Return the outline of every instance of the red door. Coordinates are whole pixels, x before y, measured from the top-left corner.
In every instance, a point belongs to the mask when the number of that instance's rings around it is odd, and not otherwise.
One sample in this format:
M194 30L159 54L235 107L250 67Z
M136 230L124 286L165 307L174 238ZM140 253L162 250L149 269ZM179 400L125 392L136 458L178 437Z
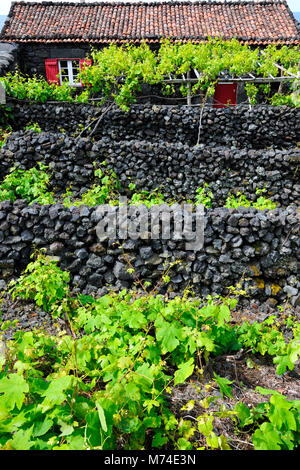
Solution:
M214 107L217 108L221 108L229 106L236 106L237 87L237 83L232 82L230 83L222 84L218 84L215 86L214 103Z

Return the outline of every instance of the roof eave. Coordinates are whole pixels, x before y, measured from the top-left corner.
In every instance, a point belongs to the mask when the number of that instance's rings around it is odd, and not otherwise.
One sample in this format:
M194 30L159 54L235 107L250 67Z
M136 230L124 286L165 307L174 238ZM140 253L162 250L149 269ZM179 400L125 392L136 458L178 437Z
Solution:
M0 41L5 42L23 43L42 44L40 43L48 44L67 43L86 44L90 43L97 44L105 44L116 43L120 44L133 43L140 43L145 42L151 44L153 43L160 44L164 38L150 38L152 39L143 38L109 39L111 38L99 39L87 39L81 38L77 39L63 38L52 39L42 38L25 38L3 37L0 36ZM236 38L240 42L246 44L272 44L295 45L300 44L300 39L296 38L284 39L284 38L273 40L275 39L263 38L259 39L255 38L244 39ZM172 42L184 42L199 43L208 41L208 38L189 39L185 38L167 38ZM225 40L230 40L234 38L222 38Z

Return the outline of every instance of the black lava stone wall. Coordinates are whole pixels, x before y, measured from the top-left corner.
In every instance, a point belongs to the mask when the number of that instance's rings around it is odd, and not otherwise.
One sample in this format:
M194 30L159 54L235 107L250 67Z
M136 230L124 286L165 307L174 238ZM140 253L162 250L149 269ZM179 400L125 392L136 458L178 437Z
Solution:
M116 108L106 114L94 138L78 137L80 127L92 124L95 116L101 114L101 109L90 105L76 105L64 103L34 104L12 101L11 105L14 115L13 132L0 152L0 178L4 177L14 165L28 170L39 162L45 163L51 172L51 188L59 197L70 184L76 198L94 184L94 168L104 162L115 171L123 189L120 193L129 195L129 182L135 182L138 190L152 191L158 186L167 197L182 201L194 198L197 188L208 182L214 195L213 209L207 209L203 248L199 252L186 251L184 241L160 238L156 240L98 240L96 233L97 219L96 208L84 206L66 208L61 203L50 206L28 205L24 200L0 202L0 267L3 282L19 274L29 261L32 249L45 247L50 255L58 257L61 267L70 271L72 287L86 293L95 291L102 292L109 288L117 290L133 286L135 279L127 270L126 257L134 267L139 278L154 285L161 276L167 262L181 260L172 268L170 283L161 290L173 297L189 286L199 295L226 294L228 286L235 285L241 280L252 298L275 303L287 300L294 305L299 304L300 231L299 208L300 193L299 172L300 110L283 107L257 106L251 110L247 107L204 110L200 142L197 146L199 109L183 106L134 105L127 114ZM277 210L261 211L251 208L227 209L223 207L227 196L239 191L255 201L255 189L266 189L265 195L277 203ZM40 125L43 132L23 131L30 121Z
M299 275L300 259L300 248L299 211L294 207L263 212L250 208L241 208L237 210L222 208L205 211L204 247L199 251L186 251L185 240L173 240L171 231L171 239L121 240L99 240L96 231L97 225L101 219L96 208L84 206L67 208L60 204L48 206L33 205L29 206L22 200L17 200L14 204L10 201L0 202L0 266L1 278L5 280L20 273L29 261L33 248L47 248L49 254L58 257L61 267L71 272L72 286L86 293L97 291L103 292L107 287L117 290L132 287L136 277L127 271L127 259L135 269L136 276L152 285L160 279L168 263L176 260L180 260L169 273L171 282L160 290L172 296L182 291L189 285L197 295L220 294L228 293L227 287L235 285L242 280L243 287L247 289L252 298L261 300L272 299L275 303L287 298L294 306L299 302L300 284Z
M228 195L243 192L250 200L256 200L256 189L265 189L264 195L283 207L293 204L300 205L300 185L298 171L300 160L300 148L279 149L273 146L267 149L255 149L200 145L191 147L180 142L172 143L131 140L118 142L106 137L94 142L87 138L73 138L61 133L43 132L39 134L32 131L20 131L12 134L0 152L0 177L4 177L14 165L27 170L39 162L48 165L52 175L51 181L52 187L59 192L64 192L67 187L72 186L73 195L77 197L88 189L94 182L94 163L99 164L105 161L108 167L114 170L123 189L121 193L126 195L130 183L135 182L137 191L146 190L150 192L159 187L165 196L181 201L194 198L197 189L207 183L214 195L213 203L215 207L224 205Z
M220 145L225 146L244 147L261 149L274 145L279 148L295 146L300 140L300 109L285 107L256 106L251 111L247 105L236 108L214 109L206 109L203 114L200 142L212 146ZM142 140L174 142L179 142L192 146L196 145L198 138L199 108L183 106L163 106L146 104L144 105L133 105L127 113L116 107L106 114L96 134L96 138L109 137L114 141L133 140ZM73 134L80 126L90 124L97 114L101 115L101 109L92 105L60 103L28 103L13 101L10 104L15 118L13 124L15 131L24 128L30 121L38 123L43 130L50 131L56 131L63 128L69 135Z

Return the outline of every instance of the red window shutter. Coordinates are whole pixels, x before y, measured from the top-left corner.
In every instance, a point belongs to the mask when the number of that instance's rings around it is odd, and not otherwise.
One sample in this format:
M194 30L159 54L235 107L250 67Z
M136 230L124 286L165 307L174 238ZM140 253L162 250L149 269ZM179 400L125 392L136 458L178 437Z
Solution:
M214 103L214 107L216 108L220 108L227 107L228 103L231 106L236 106L237 88L237 82L232 82L234 83L218 84L215 86Z
M56 83L54 84L60 85L60 81L58 75L59 74L58 61L57 59L47 59L45 60L46 74L48 83Z
M92 65L92 60L90 59L80 59L80 71L82 71L86 68ZM87 85L87 83L83 82L82 83L83 86ZM89 83L88 85L90 85Z

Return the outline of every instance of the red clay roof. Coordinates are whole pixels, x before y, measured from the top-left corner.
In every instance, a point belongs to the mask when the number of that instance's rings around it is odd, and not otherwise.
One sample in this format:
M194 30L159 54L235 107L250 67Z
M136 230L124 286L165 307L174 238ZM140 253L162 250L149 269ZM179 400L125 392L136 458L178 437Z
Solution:
M300 44L300 30L285 0L245 0L239 1L160 1L148 3L144 2L101 2L93 3L41 2L37 3L13 2L8 18L2 30L1 40L20 42L82 42L105 43L139 42L143 39L149 43L157 43L164 37L172 40L200 42L209 37L236 38L242 42L258 45L274 43Z

